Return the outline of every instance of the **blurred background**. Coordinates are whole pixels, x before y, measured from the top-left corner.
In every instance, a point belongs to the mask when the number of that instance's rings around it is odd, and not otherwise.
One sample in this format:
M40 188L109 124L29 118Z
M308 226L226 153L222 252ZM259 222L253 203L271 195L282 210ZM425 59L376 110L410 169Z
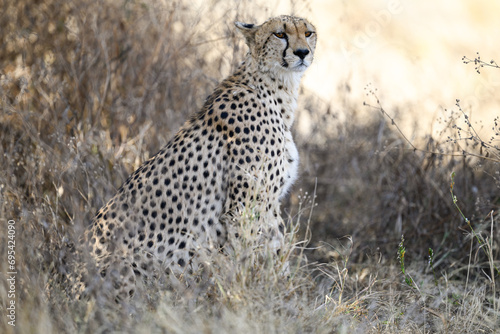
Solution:
M405 109L402 120L417 118L419 134L429 133L437 118L448 116L442 111L453 107L456 99L460 99L462 104L476 121L491 122L498 114L500 79L498 71L484 70L479 76L473 69L473 64L463 65L462 56L473 59L480 53L482 60L488 62L498 56L498 38L500 31L496 16L500 9L500 4L489 1L472 1L468 0L432 2L424 1L418 2L398 0L392 1L313 1L310 17L317 24L320 35L317 62L304 83L331 104L340 98L331 91L339 82L348 82L351 89L349 98L359 98L363 95L365 86L369 84L378 89L378 95L385 108L398 107ZM490 134L491 127L485 125L485 131Z

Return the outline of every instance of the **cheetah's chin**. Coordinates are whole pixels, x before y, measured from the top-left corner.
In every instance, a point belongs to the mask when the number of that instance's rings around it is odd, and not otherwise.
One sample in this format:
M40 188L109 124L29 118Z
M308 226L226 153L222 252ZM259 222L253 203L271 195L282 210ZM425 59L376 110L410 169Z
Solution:
M300 64L299 64L291 68L291 70L298 72L302 72L306 70L309 66L308 64L302 63Z
M293 66L289 67L290 70L296 72L304 72L309 66L310 64L311 63L303 60L299 61L297 61Z

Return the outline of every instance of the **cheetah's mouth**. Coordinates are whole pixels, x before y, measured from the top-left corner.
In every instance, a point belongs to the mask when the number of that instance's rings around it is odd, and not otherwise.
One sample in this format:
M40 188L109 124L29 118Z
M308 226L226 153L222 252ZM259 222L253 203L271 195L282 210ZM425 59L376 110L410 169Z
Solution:
M310 62L304 59L299 59L292 63L287 62L284 58L281 63L280 62L281 67L290 71L295 72L302 72L306 70L309 66Z
M309 62L303 59L301 59L297 61L290 68L291 70L299 72L305 71L309 66L310 64Z

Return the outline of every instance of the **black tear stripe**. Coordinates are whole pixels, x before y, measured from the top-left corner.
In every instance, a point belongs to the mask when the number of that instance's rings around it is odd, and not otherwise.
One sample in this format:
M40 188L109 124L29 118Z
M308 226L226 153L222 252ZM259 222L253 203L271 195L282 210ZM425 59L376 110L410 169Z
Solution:
M288 67L288 64L285 59L286 55L286 52L289 46L288 35L287 37L286 30L286 23L284 23L284 38L286 42L286 46L283 52L282 57L283 63L283 67Z

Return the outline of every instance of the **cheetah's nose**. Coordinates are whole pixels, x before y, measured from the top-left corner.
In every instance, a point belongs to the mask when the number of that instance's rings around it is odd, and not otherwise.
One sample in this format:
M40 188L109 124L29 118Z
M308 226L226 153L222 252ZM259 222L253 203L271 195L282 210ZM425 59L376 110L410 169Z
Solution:
M307 49L298 49L293 52L293 53L301 59L303 60L305 57L305 56L309 54L309 50Z

